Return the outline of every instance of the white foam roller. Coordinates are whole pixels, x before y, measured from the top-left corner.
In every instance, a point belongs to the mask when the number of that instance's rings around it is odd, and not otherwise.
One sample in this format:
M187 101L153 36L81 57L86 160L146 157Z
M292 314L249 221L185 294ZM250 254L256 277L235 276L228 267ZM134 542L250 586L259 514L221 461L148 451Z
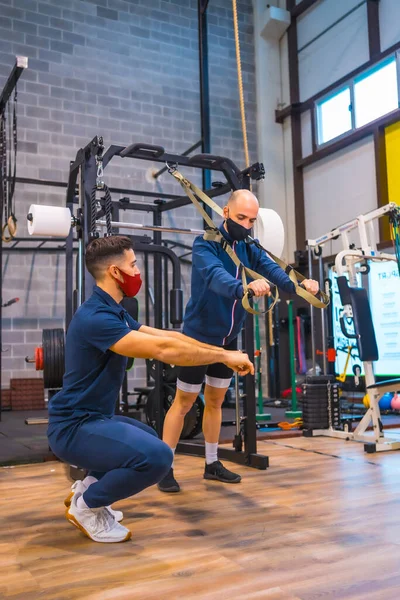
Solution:
M254 229L255 238L258 239L261 245L279 258L281 258L284 247L284 227L281 218L277 212L271 209L265 208L260 208L258 214L256 223Z
M65 207L60 207L41 205L32 204L29 209L28 213L29 217L27 221L28 233L32 236L44 236L67 237L70 231L71 225L71 213L69 208Z

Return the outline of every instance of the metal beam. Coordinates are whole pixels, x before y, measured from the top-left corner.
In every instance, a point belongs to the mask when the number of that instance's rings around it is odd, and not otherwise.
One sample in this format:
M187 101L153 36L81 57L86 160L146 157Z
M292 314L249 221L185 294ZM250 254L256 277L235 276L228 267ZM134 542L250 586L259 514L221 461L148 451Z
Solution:
M296 245L297 249L303 249L305 246L305 215L303 174L302 169L297 168L297 163L302 157L301 122L301 117L298 112L297 114L292 114L291 121L293 173L294 185L295 218L296 222ZM296 20L293 18L287 32L288 40L289 75L290 97L290 101L292 105L298 103L300 96L299 85L297 29ZM288 10L292 11L295 7L295 0L288 0Z
M207 10L208 0L198 0L198 40L199 62L200 110L201 138L202 152L206 154L211 152L210 115L209 92L208 44ZM203 189L207 189L211 188L211 171L208 169L202 171L202 185ZM205 211L211 216L211 208L202 203ZM205 223L203 220L203 226L205 227Z
M28 67L28 57L16 56L16 62L10 74L1 94L0 99L0 115L4 110L6 105L12 93L16 86L17 82L21 75L24 69Z
M367 0L367 19L368 29L369 51L369 55L370 59L374 59L375 57L379 56L381 52L380 35L379 8L379 4L378 0Z

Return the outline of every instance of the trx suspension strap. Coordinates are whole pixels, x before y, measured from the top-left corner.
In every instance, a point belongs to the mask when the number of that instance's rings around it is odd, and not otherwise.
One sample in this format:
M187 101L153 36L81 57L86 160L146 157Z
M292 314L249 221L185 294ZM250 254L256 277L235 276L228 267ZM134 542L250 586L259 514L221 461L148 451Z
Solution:
M205 240L220 243L222 247L232 260L239 270L241 274L242 282L244 293L242 300L242 304L246 311L252 314L261 314L263 313L254 309L250 306L249 298L253 296L252 290L248 288L246 275L254 279L261 279L267 281L275 291L275 297L267 312L273 308L279 297L277 288L264 277L244 265L240 260L234 251L195 196L199 198L219 214L223 216L222 209L198 187L187 179L179 172L174 168L168 165L168 170L179 182L188 196L204 219L208 226L203 237Z
M187 179L173 166L167 165L169 173L178 181L209 227L203 236L205 240L219 242L224 249L241 272L244 294L242 301L243 307L249 312L253 314L262 314L250 306L249 299L252 295L247 283L246 274L253 279L262 279L270 283L266 278L245 266L240 260L230 245L216 226L210 217L201 205L198 198L223 218L223 212L221 208L199 188ZM301 284L306 278L290 266L261 246L261 244L249 236L249 241L261 249L288 274L295 287L296 294L300 296L317 308L326 308L329 303L329 298L321 289L319 292L320 299L308 292ZM273 302L266 312L270 311L273 308L279 297L277 288L275 286L275 297Z

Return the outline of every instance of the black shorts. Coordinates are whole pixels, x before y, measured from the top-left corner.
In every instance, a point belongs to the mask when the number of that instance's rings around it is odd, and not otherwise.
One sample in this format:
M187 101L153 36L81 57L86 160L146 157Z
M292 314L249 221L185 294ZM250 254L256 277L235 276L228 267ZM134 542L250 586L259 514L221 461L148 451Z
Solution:
M177 388L185 392L194 393L200 393L204 378L207 385L212 387L224 389L229 387L233 373L233 370L222 363L214 363L216 364L192 367L180 367L177 382ZM237 338L222 348L228 350L237 350Z

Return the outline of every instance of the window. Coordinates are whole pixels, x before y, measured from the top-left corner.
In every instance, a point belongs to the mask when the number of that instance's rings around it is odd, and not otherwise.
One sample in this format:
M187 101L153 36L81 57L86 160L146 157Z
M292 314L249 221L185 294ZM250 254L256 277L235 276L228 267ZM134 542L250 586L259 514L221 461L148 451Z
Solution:
M354 86L355 122L356 127L361 127L399 107L398 100L396 61L395 57L391 57L388 62L382 63L375 69L355 79Z
M389 57L360 75L350 80L330 95L316 101L315 105L317 140L318 147L323 145L366 125L399 108L399 92L400 54Z
M350 87L347 87L329 98L322 101L317 105L318 141L319 145L323 144L351 130L352 128L351 103L351 98Z

